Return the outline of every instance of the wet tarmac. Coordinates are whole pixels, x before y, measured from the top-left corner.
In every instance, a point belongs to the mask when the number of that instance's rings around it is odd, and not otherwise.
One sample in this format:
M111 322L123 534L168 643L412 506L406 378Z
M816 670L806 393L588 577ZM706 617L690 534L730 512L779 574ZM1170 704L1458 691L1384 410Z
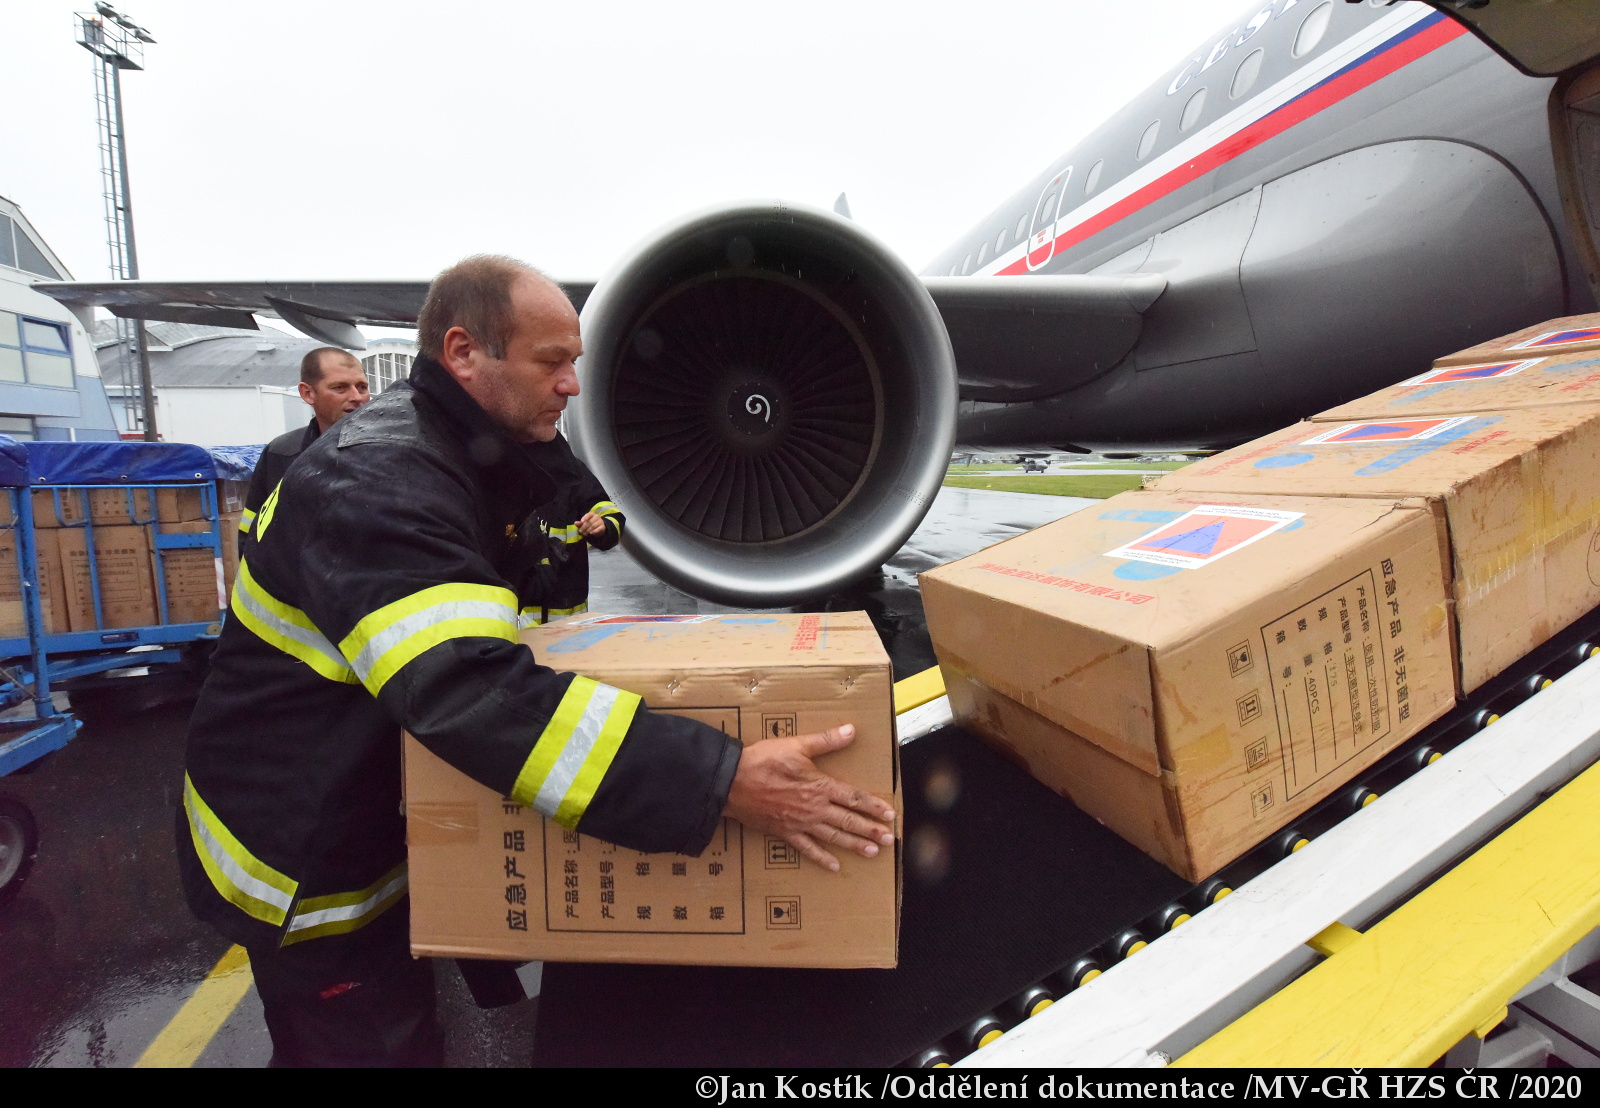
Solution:
M0 779L0 793L26 802L37 818L42 845L37 864L17 899L0 908L0 1067L127 1067L137 1063L228 949L229 943L190 916L182 900L173 852L173 814L181 785L181 755L192 688L153 681L145 693L119 702L98 702L74 743L22 774ZM1097 502L1093 500L946 488L923 524L878 576L829 598L820 606L830 610L866 609L881 631L899 679L934 665L914 575ZM434 964L450 1066L524 1066L531 1058L538 999L484 1012L474 1006L453 963ZM622 551L593 556L590 610L622 613L731 611L663 585ZM198 1067L264 1066L271 1050L258 1001L251 988L193 1060ZM538 970L532 966L522 974L530 993L537 994Z

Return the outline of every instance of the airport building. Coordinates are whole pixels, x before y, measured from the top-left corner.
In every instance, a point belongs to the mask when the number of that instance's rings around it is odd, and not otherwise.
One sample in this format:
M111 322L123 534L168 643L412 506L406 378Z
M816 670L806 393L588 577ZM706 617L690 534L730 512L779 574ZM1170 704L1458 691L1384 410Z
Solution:
M71 279L70 273L12 201L0 196L0 433L17 439L90 440L117 439L117 431L84 318L30 287L34 281Z
M311 414L297 392L302 357L326 343L265 326L258 330L157 322L147 324L151 375L155 390L157 427L165 441L211 446L260 444L307 422ZM138 372L128 343L119 341L113 322L105 319L96 326L94 343L119 429L126 430L130 377ZM374 394L408 375L416 344L408 340L394 338L374 340L360 356Z

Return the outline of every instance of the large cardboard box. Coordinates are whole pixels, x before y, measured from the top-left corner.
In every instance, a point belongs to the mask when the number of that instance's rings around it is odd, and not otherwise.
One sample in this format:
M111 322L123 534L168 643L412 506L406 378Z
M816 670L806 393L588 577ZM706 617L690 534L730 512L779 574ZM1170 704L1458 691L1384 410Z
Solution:
M165 585L168 623L209 623L220 619L220 609L225 606L224 559L207 548L165 549L160 552L159 560ZM161 524L160 531L164 534L207 534L213 528L210 520L197 520L192 522ZM226 545L230 538L224 530L221 541Z
M900 868L898 848L870 859L838 852L842 870L833 874L803 859L786 841L725 821L701 857L639 853L568 831L473 781L406 737L405 780L413 950L417 955L544 960L848 968L896 965ZM541 662L638 693L652 709L700 719L749 745L768 737L807 733L850 722L858 729L853 744L818 761L823 770L900 805L890 665L872 624L862 612L829 614L632 617L582 616L523 633Z
M130 488L110 486L93 489L69 488L60 490L61 520L68 525L83 523L86 501L90 518L96 526L105 525L109 526L147 524L157 518L151 503L150 491L143 487Z
M156 488L157 518L161 524L179 524L203 519L206 513L202 489L198 486L169 486Z
M1405 418L1577 403L1600 403L1600 349L1542 357L1514 357L1450 366L1435 366L1425 373L1314 416L1316 422Z
M1376 497L1430 496L1442 501L1449 521L1462 688L1470 692L1600 602L1600 406L1574 404L1446 416L1300 423L1162 477L1152 487L1165 491Z
M1452 366L1499 359L1507 354L1525 358L1545 354L1600 350L1600 312L1550 320L1479 344L1435 360L1435 366Z
M63 580L56 530L36 528L35 539L40 579L40 600L45 631L49 634L65 633L69 628L62 594ZM27 631L21 591L15 528L0 529L0 638L26 637Z
M66 521L63 517L80 520L82 516L81 508L75 509L68 504L76 494L73 490L60 490L62 506L58 515L54 490L48 489L35 489L32 495L35 529L62 527ZM0 495L0 528L14 523L11 495Z
M928 627L956 717L1090 815L1187 879L1200 880L1255 846L1449 709L1455 698L1443 521L1429 501L1130 492L920 576Z
M94 545L103 627L107 629L153 625L158 622L149 533L146 527L109 525L94 527ZM73 632L96 630L94 593L87 555L86 529L66 527L56 532L61 552L70 627Z

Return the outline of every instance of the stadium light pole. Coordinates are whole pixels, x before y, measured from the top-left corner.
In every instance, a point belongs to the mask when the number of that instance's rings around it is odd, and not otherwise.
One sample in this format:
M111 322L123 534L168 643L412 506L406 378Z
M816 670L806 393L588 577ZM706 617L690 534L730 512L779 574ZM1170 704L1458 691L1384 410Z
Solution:
M128 172L120 78L122 69L143 70L143 44L156 42L149 32L102 0L95 4L95 13L77 13L77 42L95 56L96 96L110 266L114 280L138 280L139 274ZM124 357L130 337L137 354L141 420L145 441L158 441L146 329L141 319L119 320L119 358ZM126 394L130 378L124 362L123 385ZM131 416L133 408L124 401L125 410Z

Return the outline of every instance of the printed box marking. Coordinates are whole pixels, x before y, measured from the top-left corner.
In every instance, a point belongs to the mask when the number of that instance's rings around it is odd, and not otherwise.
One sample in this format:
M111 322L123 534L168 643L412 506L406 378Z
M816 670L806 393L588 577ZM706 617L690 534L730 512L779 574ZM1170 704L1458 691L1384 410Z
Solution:
M1537 365L1545 359L1536 358L1520 361L1506 361L1435 369L1400 383L1398 387L1404 387L1477 381L1509 377Z
M1600 328L1580 328L1561 330L1542 334L1508 348L1513 350L1530 349L1544 349L1600 341Z
M1431 438L1465 422L1472 417L1458 417L1408 420L1372 421L1339 425L1303 441L1303 446L1401 442Z
M1248 545L1302 518L1303 513L1241 506L1203 505L1119 548L1108 552L1106 556L1182 568L1199 568Z

